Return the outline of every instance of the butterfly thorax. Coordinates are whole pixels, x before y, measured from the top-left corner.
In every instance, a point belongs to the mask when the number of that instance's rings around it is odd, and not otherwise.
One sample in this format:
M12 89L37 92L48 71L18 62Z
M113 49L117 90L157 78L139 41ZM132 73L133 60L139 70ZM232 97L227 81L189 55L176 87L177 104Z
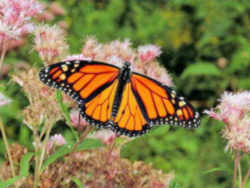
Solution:
M121 102L122 96L123 91L126 84L129 81L131 74L130 64L131 65L129 62L125 62L123 66L120 71L119 78L118 76L119 80L119 83L117 88L117 92L116 93L114 102L112 110L112 117L114 117L116 116Z

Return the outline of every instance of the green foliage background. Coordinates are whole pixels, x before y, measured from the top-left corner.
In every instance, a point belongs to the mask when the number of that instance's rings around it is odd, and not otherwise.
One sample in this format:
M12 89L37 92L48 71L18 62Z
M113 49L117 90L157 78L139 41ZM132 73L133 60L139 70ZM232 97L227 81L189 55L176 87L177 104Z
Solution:
M67 15L57 17L56 20L65 20L69 26L68 33L68 40L72 53L79 53L85 37L89 35L95 35L101 42L129 38L135 46L151 43L161 46L163 53L159 60L173 76L176 89L183 93L200 111L213 107L217 102L218 97L225 91L238 91L250 89L250 0L228 0L224 1L212 0L207 1L197 0L177 0L173 1L161 0L92 0L58 0L67 10ZM226 142L221 138L222 123L208 119L204 114L201 127L192 131L179 128L160 127L155 129L148 135L135 139L123 148L122 155L132 160L142 160L152 164L153 166L166 172L175 172L176 176L175 180L182 188L198 188L202 187L211 188L232 187L233 163L230 153L224 151ZM0 81L0 90L13 99L13 103L7 107L0 108L0 113L6 125L8 125L7 134L12 141L16 140L27 147L31 147L30 132L22 123L21 109L28 104L27 100L20 87L11 81L9 76ZM16 51L9 53L5 62L10 64L14 74L16 65L14 62L26 61L38 66L42 64L35 52L29 50L33 47L28 44ZM55 131L62 131L65 136L69 133L65 126L58 124ZM249 157L245 157L243 161L243 173L247 170ZM0 153L4 153L2 140L0 146ZM223 61L224 65L219 64Z

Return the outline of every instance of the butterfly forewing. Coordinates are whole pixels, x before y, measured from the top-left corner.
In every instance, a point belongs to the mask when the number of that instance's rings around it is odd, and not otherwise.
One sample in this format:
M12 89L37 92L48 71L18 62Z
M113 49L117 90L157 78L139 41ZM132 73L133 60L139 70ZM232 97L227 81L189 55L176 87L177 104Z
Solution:
M72 61L63 62L51 65L45 68L40 71L40 78L44 83L48 85L62 90L71 96L81 104L85 103L89 101L96 96L101 92L112 84L119 74L119 68L103 63L96 62L80 61L76 60Z
M193 128L198 126L200 120L198 112L195 112L193 108L183 97L179 97L174 90L152 79L142 75L136 73L132 73L131 80L133 90L139 103L141 108L145 110L144 115L151 125L159 125L163 124L178 125L185 127Z

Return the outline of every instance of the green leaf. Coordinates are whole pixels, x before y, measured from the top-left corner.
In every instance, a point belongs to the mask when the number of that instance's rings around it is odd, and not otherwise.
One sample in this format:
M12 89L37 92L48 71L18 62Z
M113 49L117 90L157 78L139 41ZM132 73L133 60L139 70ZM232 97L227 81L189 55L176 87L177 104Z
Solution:
M74 177L73 176L72 181L80 188L84 188L83 184L81 182L78 178Z
M42 171L48 166L54 162L58 159L70 153L74 146L74 144L67 144L62 146L53 154L47 158L43 164L42 169ZM95 149L95 148L103 146L101 142L99 140L95 139L85 139L83 142L78 145L77 150L78 151L89 149Z
M3 188L7 187L14 184L16 182L20 179L24 177L22 176L16 176L16 177L8 179L8 180L4 182L0 182L0 187Z
M99 139L87 139L89 138L86 139L80 144L79 145L77 148L78 151L90 149L94 149L100 147L104 146L103 145Z
M202 75L209 76L220 76L221 74L220 70L214 65L210 63L204 62L201 62L194 64L187 67L182 74L181 77L184 78L191 76L198 76Z
M42 167L41 171L45 170L46 167L50 165L50 164L54 162L61 157L69 153L70 153L71 150L73 145L71 144L66 144L68 145L64 145L59 148L56 152L48 157L47 160L45 160L42 166Z
M170 188L181 188L179 184L174 181L171 181L170 186Z
M30 167L29 162L30 160L33 155L33 153L29 153L31 152L27 153L22 157L20 164L20 175L15 177L11 178L4 182L0 182L0 187L3 188L7 187L14 184L16 182L22 178L25 177L29 175L29 165Z
M20 164L20 175L23 176L28 176L29 172L29 165L30 167L29 162L30 161L34 153L29 152L25 154L22 158Z
M223 171L226 172L226 170L222 168L212 168L214 169L207 170L202 173L204 175L215 172L219 171Z

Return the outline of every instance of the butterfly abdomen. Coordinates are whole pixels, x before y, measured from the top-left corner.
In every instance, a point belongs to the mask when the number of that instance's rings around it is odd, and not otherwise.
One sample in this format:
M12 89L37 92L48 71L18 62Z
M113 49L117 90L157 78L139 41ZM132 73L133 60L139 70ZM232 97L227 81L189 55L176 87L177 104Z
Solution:
M118 83L117 91L115 97L114 103L112 109L112 117L115 117L116 116L121 102L122 96L123 91L126 84L129 81L131 72L130 65L130 63L126 62L128 63L124 63L124 65L121 70L119 77L118 75L119 81L119 85Z

